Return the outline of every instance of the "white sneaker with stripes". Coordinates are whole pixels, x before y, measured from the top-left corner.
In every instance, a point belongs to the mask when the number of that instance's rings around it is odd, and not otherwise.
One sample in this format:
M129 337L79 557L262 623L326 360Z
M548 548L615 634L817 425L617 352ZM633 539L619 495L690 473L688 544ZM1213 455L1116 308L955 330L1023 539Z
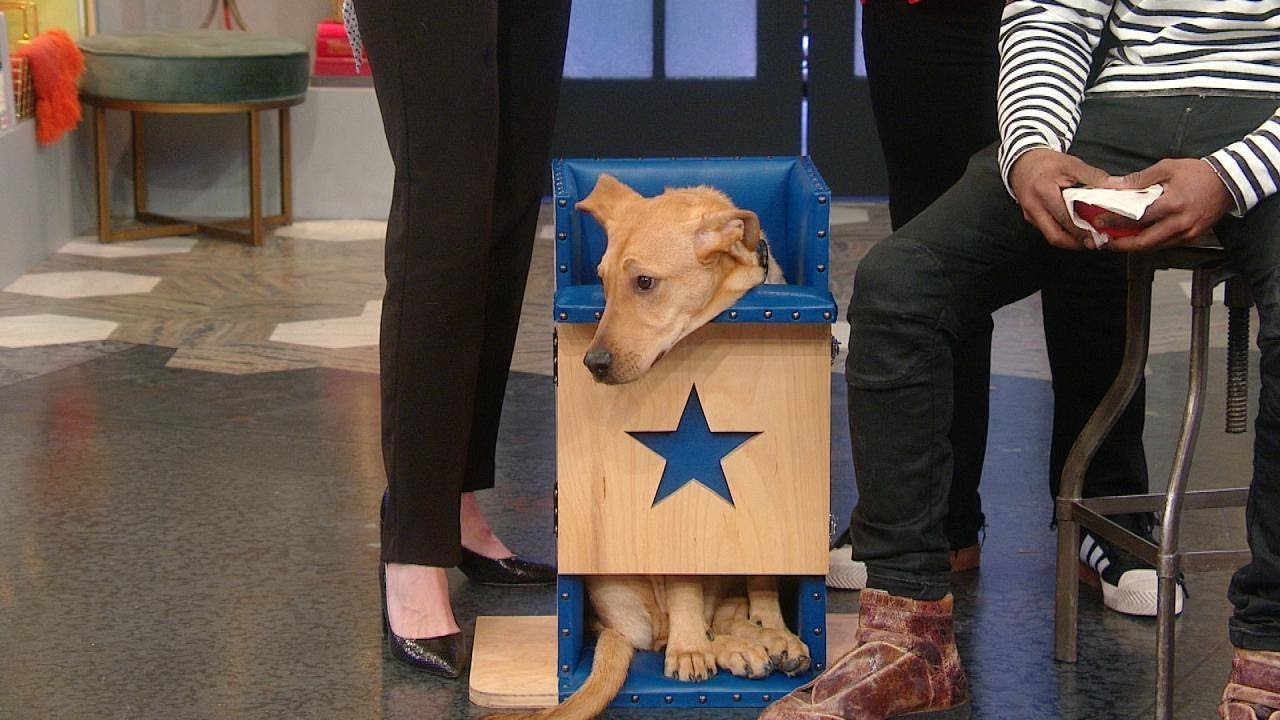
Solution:
M1148 617L1153 617L1157 614L1158 592L1158 575L1156 570L1146 565L1127 552L1117 551L1107 543L1100 542L1089 533L1084 533L1081 545L1082 581L1101 588L1104 604L1107 608L1123 614ZM1182 613L1185 597L1185 588L1179 580L1175 597L1175 614Z
M852 543L845 542L831 547L829 554L829 566L826 582L827 587L836 589L851 590L861 590L866 588L867 580L867 568L864 562L852 560Z

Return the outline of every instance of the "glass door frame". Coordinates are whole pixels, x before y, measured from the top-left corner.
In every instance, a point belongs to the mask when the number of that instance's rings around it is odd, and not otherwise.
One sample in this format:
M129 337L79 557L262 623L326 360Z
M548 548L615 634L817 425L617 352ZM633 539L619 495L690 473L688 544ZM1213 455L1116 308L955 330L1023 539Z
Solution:
M665 73L666 0L653 0L653 76L648 78L606 79L567 78L563 79L552 155L567 157L627 157L795 155L800 153L802 86L801 72L804 0L761 0L757 2L757 65L755 78L666 78Z

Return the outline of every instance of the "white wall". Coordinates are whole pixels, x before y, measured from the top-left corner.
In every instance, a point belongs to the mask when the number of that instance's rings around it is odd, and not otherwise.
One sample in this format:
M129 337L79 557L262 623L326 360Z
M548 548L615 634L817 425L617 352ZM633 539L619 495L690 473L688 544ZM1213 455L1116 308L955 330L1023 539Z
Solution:
M371 88L320 88L312 87L305 104L294 109L296 116L293 128L294 172L293 176L295 215L300 218L386 218L390 207L394 168L387 145L375 96Z
M147 29L190 29L198 27L208 11L212 0L97 0L99 32L127 31ZM288 36L308 46L312 44L316 24L330 13L330 0L242 0L236 4L251 31Z
M75 177L73 155L73 138L46 148L37 148L33 122L23 122L0 134L0 166L4 171L0 184L0 288L4 287L66 242L74 233L77 200L73 197L80 183Z

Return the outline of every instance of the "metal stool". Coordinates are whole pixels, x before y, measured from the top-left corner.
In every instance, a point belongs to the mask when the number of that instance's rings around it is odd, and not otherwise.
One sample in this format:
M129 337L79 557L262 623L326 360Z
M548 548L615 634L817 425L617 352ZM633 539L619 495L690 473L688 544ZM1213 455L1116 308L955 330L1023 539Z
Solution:
M1117 378L1075 442L1065 464L1056 511L1058 529L1055 628L1055 655L1059 661L1076 662L1081 531L1082 527L1158 568L1156 719L1172 719L1175 603L1178 577L1181 572L1238 567L1250 559L1249 550L1184 551L1178 543L1182 509L1243 507L1248 495L1248 487L1216 490L1187 490L1188 477L1199 428L1207 376L1210 310L1214 287L1226 281L1226 304L1229 309L1228 375L1226 432L1239 434L1247 430L1247 385L1250 293L1247 283L1228 267L1224 249L1210 236L1196 244L1129 256L1125 355ZM1149 347L1152 284L1155 270L1184 269L1193 271L1191 298L1192 316L1188 393L1167 491L1163 493L1082 499L1084 474L1101 444L1127 406L1143 378ZM1163 510L1163 522L1158 545L1129 531L1106 516Z

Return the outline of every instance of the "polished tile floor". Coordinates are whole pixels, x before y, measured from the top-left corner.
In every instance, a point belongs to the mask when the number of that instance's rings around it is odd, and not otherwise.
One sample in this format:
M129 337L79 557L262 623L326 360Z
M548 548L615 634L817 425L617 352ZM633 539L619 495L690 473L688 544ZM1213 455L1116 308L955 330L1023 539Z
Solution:
M379 642L376 506L384 484L377 438L376 318L382 283L377 222L297 223L257 249L215 241L164 240L105 248L78 240L0 293L0 641L0 718L469 718L484 714L468 704L465 684L420 677L392 663ZM1065 666L1052 661L1052 535L1045 476L1051 398L1035 297L999 313L988 462L983 486L989 521L981 571L956 578L959 635L979 718L1149 718L1153 681L1154 623L1109 614L1090 591L1083 598L1080 663ZM550 376L550 241L543 232L534 262L499 451L499 490L481 498L508 544L536 557L553 555L551 487L554 468L553 389ZM1231 655L1225 632L1227 572L1191 576L1189 609L1178 622L1178 718L1212 718ZM1146 435L1155 486L1168 467L1185 380L1185 275L1158 280ZM857 261L888 229L883 205L842 203L833 215L833 290L843 305ZM1221 487L1246 481L1253 437L1221 434L1222 396L1213 392L1196 462L1198 484ZM552 613L551 591L482 589L451 572L458 615ZM842 519L854 502L840 363L832 377L833 504ZM1186 539L1224 548L1242 543L1242 512L1214 511L1188 516ZM1223 353L1212 353L1211 389L1222 388ZM660 718L751 717L751 713L660 714ZM852 611L857 595L837 594L830 601L835 610ZM610 712L611 719L649 717L635 712Z

